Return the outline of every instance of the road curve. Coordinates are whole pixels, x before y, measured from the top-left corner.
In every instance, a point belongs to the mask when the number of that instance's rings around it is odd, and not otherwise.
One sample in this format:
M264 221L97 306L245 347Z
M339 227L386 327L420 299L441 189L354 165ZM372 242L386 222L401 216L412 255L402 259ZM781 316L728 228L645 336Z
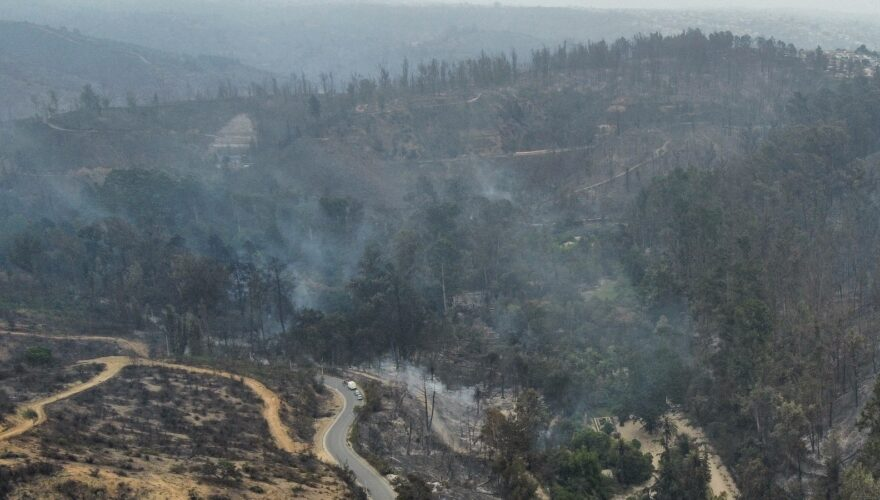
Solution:
M358 481L367 491L370 498L374 500L393 500L397 496L388 481L367 462L354 451L348 440L349 431L355 420L354 408L362 404L346 386L343 380L334 377L324 376L324 384L341 395L344 401L343 407L323 437L324 448L339 465L346 466L353 472Z
M239 380L263 400L263 415L274 441L279 448L290 453L300 453L306 449L306 445L293 440L286 425L281 421L280 414L282 402L278 395L255 379L216 369L196 367L148 359L148 349L142 343L111 337L85 336L57 336L24 332L9 332L13 335L38 337L62 340L83 340L113 342L144 357L112 356L77 362L78 364L93 363L104 365L104 370L88 381L72 386L54 395L21 406L10 419L11 427L0 428L0 442L16 437L45 422L47 418L45 406L88 390L113 378L124 368L131 365L150 366ZM397 495L386 479L352 449L348 441L349 431L355 420L354 408L361 404L346 386L343 380L333 377L325 377L325 385L340 395L344 405L322 438L323 447L337 463L348 467L373 500L393 500ZM24 418L25 410L33 410L35 418Z

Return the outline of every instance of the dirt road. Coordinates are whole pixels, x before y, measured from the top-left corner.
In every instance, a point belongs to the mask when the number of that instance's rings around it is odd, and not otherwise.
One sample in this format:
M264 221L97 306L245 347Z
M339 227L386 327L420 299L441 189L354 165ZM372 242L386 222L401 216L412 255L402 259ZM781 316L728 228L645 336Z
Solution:
M718 455L711 446L700 428L692 425L686 417L679 413L674 413L670 415L677 427L679 432L688 436L704 446L706 450L711 474L710 487L715 495L719 495L726 492L729 498L737 498L739 493L738 489L728 469L723 463Z
M694 426L682 415L678 413L671 413L670 417L675 424L679 433L686 435L705 447L707 454L711 476L710 487L714 495L727 494L728 498L737 498L739 491L728 469L708 443L703 433L699 428ZM642 446L641 450L652 455L655 468L659 468L659 459L663 450L661 445L659 436L648 433L643 427L641 422L630 420L622 426L615 426L617 430L625 440L638 439ZM655 478L652 477L649 481L633 488L617 498L625 498L636 491L653 484Z
M15 416L10 418L12 426L0 432L0 442L20 435L47 420L45 409L47 405L70 397L85 391L112 379L124 368L131 365L150 366L221 377L241 381L264 401L262 414L267 423L272 438L278 448L290 453L301 453L307 449L307 444L294 441L290 436L289 430L281 419L280 413L282 402L278 395L256 379L220 370L171 363L147 359L146 357L112 356L81 361L77 364L101 364L105 367L103 371L91 379L83 383L74 385L49 397L23 405L18 408ZM12 335L25 336L63 340L81 340L110 342L115 343L142 356L148 355L147 346L140 342L111 337L87 336L58 336L35 333L13 332ZM33 411L37 417L28 419L23 416L29 410Z
M660 159L668 153L668 148L671 142L668 139L662 146L654 151L650 157L639 163L623 170L623 171L603 181L587 186L576 189L574 192L579 193L593 190L609 183L634 171L639 169L654 160Z
M149 350L146 344L140 341L122 338L82 335L63 335L47 334L27 332L17 332L16 331L3 333L6 335L41 338L61 341L68 340L91 341L113 343L124 349L128 349L139 356L145 358L149 358Z
M242 381L247 387L261 398L264 404L262 414L267 423L270 433L277 447L289 453L303 453L309 446L305 443L297 443L290 436L289 428L282 422L280 414L282 401L276 393L257 380L249 377L239 375L224 371L143 359L136 359L137 364L144 366L151 366L184 371L191 373L209 375Z
M0 432L0 441L4 441L23 434L32 428L45 422L47 418L45 407L50 404L70 397L85 391L103 383L114 377L125 367L131 364L131 358L120 356L113 356L86 361L82 361L78 364L92 363L104 365L104 370L88 381L74 385L61 392L40 400L26 404L17 409L16 415L10 418L12 426ZM35 414L36 418L27 418L24 414L30 410Z

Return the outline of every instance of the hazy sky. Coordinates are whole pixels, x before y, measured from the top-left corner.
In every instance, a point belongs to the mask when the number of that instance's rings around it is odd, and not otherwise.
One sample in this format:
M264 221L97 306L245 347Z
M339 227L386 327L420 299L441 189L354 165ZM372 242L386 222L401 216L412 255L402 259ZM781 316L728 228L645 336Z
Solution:
M123 9L128 5L135 5L142 9L152 7L151 2L164 6L185 3L207 3L252 4L259 2L266 4L282 5L340 3L430 4L462 4L491 5L495 3L511 6L560 6L564 7L625 8L655 9L659 8L682 9L720 9L739 8L758 9L819 10L833 12L871 14L880 18L880 0L173 0L91 0L55 0L61 5L71 6L80 5L96 5ZM8 1L14 3L22 0L0 0L0 5Z
M497 3L504 5L518 5L569 6L607 8L678 8L701 9L738 8L753 8L762 9L775 8L799 10L805 9L844 12L856 12L880 15L880 0L722 0L502 0ZM405 0L405 3L455 3L494 4L494 0L424 0ZM392 4L395 0L384 0Z

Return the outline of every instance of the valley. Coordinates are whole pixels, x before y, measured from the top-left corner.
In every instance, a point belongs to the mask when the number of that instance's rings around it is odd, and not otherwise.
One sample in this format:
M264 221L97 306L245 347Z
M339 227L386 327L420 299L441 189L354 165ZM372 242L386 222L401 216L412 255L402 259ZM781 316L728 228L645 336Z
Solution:
M383 499L860 500L880 496L880 314L880 259L880 56L869 47L828 48L795 44L809 35L793 24L794 41L765 36L750 14L725 21L752 27L739 32L688 27L597 38L563 14L594 23L670 23L674 14L629 13L458 6L303 6L316 16L293 31L290 10L255 6L234 20L222 1L186 34L175 23L132 28L131 40L181 47L175 54L26 22L0 21L0 67L35 94L35 111L0 125L0 498L326 498ZM436 24L492 11L492 27L441 34L413 13L437 15ZM535 16L524 46L457 44L508 27L500 40L519 39L526 14ZM245 60L191 56L217 24L231 26L214 43ZM316 50L283 41L358 21L366 28L327 34ZM350 66L345 74L284 66L337 51L322 63ZM593 41L561 39L542 44L552 25ZM286 15L254 39L268 11ZM351 53L352 42L332 43L365 32L375 32ZM438 37L452 47L449 58L431 48ZM384 34L382 27L402 23L410 31ZM12 91L4 95L17 106L27 101Z

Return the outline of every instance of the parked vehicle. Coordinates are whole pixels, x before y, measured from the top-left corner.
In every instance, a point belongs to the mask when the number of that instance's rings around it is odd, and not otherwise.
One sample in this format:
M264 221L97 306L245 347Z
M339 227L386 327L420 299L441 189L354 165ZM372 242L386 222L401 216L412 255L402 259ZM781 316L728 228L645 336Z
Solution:
M347 385L348 389L353 391L357 389L357 386L355 382L350 380L346 382L346 387Z

